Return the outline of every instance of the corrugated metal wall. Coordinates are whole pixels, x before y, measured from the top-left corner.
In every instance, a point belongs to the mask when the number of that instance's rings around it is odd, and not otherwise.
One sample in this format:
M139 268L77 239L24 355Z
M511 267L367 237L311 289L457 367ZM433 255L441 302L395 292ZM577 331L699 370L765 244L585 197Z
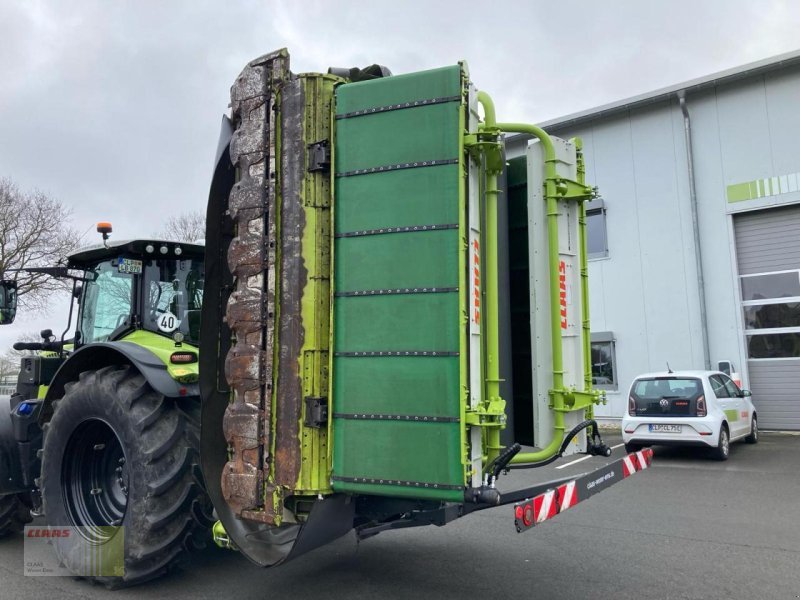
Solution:
M750 386L753 393L753 399L759 419L759 427L763 429L794 430L800 430L800 371L800 359L793 360L765 360L749 361Z
M546 125L550 133L566 139L575 136L583 137L588 180L599 187L606 209L608 256L589 261L591 330L614 336L619 390L608 389L608 405L597 407L596 416L615 420L626 411L628 385L637 374L664 369L667 361L674 368L703 368L703 354L700 306L690 204L683 116L677 98L657 97L653 102L621 112L576 122L568 118ZM796 148L800 133L800 112L796 109L800 94L800 66L788 65L767 73L717 85L711 89L686 94L691 126L711 366L722 360L733 360L750 386L746 337L742 332L743 308L736 291L740 284L730 217L766 220L741 236L742 274L787 269L800 269L797 256L790 249L792 229L800 240L800 220L787 221L784 206L800 204L800 155ZM728 199L728 187L764 183L754 199ZM772 252L762 248L756 228L765 225L774 242ZM525 145L522 140L510 144L508 158L522 156ZM766 363L762 360L753 373L754 391L764 387L759 380ZM761 354L774 354L775 346L789 339L785 337L762 345ZM800 429L800 423L780 419L772 426ZM769 209L779 211L755 217L754 210ZM792 364L800 372L798 361L783 358L783 365Z
M734 217L739 275L770 272L800 268L800 206L788 207L745 213Z
M800 268L800 206L794 206L738 214L734 218L739 275L776 272ZM768 429L800 430L800 358L781 357L781 358L748 359L749 381L759 418L760 427Z

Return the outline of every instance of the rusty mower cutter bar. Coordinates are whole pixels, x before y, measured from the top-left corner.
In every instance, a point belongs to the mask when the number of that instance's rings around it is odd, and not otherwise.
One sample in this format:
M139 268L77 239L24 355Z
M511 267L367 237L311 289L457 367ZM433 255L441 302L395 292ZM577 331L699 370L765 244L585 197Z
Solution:
M559 140L535 126L497 122L491 98L471 85L466 64L395 76L378 64L366 69L332 69L327 73L292 74L286 49L250 62L231 88L231 116L224 117L208 208L206 279L201 338L202 460L209 493L221 520L213 528L218 544L238 549L259 566L277 565L354 530L362 539L388 529L445 523L474 511L509 503L524 507L547 490L574 489L583 479L561 478L507 493L496 488L496 477L509 469L545 466L564 454L582 452L609 457L592 416L593 406L606 398L591 388L585 205L597 192L586 184L580 140ZM521 175L525 196L510 211L497 178L507 181L502 133L525 132L533 137ZM622 462L604 465L590 477L596 492L621 479ZM503 432L512 416L519 439L540 449L528 452ZM510 248L498 215L526 242ZM523 314L513 305L516 296L526 308ZM587 491L569 498L570 503L589 496Z

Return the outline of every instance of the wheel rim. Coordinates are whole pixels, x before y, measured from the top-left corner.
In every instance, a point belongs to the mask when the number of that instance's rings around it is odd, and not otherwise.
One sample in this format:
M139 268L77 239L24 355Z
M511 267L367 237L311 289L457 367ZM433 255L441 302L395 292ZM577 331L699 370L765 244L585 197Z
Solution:
M758 440L758 427L757 420L754 416L752 423L752 435L754 440Z
M729 441L727 431L724 429L722 429L720 434L721 438L721 447L723 455L727 456L729 452Z
M91 419L81 423L73 432L67 443L62 471L62 491L68 516L72 525L80 527L80 534L92 541L103 542L113 537L112 527L121 525L128 505L129 475L123 448L118 436L108 423L99 419Z

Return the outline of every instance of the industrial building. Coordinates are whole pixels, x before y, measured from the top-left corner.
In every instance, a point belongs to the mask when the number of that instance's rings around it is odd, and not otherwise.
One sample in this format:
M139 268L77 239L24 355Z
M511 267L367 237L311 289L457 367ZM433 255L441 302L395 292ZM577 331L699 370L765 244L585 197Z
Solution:
M797 51L546 122L541 125L554 136L583 139L588 180L599 187L601 197L588 204L590 299L593 373L596 386L607 391L608 403L595 411L604 420L618 420L626 409L628 387L635 376L645 372L684 369L720 368L720 361L732 362L732 371L753 394L761 429L800 430L800 55ZM507 138L507 159L523 156L529 139L521 135Z

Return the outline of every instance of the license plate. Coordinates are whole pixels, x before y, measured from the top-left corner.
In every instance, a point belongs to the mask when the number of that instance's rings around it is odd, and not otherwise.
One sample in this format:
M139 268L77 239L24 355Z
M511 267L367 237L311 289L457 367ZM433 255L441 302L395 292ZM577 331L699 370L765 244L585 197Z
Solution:
M120 258L118 262L118 272L125 274L142 274L143 261L132 259Z
M649 432L677 433L681 433L682 429L682 425L666 424L649 424Z

